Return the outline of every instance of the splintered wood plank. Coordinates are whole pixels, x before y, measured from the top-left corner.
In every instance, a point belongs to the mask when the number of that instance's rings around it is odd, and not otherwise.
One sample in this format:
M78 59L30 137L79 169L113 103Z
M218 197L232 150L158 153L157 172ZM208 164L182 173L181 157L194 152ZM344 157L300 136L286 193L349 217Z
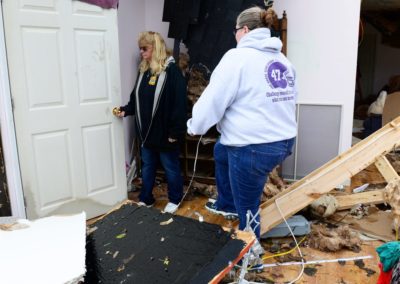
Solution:
M371 164L375 162L376 158L389 152L400 140L400 116L370 136L316 170L311 173L282 192L261 205L261 234L265 233L278 224L282 222L282 217L288 218L308 205L323 194L329 192L335 187L356 174Z
M393 179L399 177L396 171L392 166L386 157L382 155L383 156L378 157L375 163L376 166L379 171L388 183L389 182Z
M371 191L353 194L339 196L335 196L339 204L338 208L337 209L338 211L342 210L349 209L358 204L362 204L366 205L373 204L379 204L384 202L383 191L381 190L377 190L375 191Z

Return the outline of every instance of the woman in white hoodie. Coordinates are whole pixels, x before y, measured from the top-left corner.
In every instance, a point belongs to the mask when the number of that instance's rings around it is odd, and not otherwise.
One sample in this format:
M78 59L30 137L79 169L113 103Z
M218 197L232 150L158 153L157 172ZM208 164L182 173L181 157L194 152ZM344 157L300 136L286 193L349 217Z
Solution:
M244 229L246 225L246 214L249 209L253 215L257 214L260 203L260 197L269 172L286 158L291 152L297 130L295 115L297 93L296 88L295 70L292 65L281 52L282 44L279 38L271 37L270 28L274 12L271 8L267 10L257 7L253 7L245 10L238 16L234 33L237 43L237 47L228 51L223 57L214 71L209 84L194 107L192 113L192 117L187 123L189 134L194 135L205 134L209 128L216 124L221 136L214 149L214 156L216 164L216 180L218 192L218 197L215 203L207 203L206 208L214 213L229 217L238 216L240 222L239 229ZM251 225L257 237L260 237L259 215Z

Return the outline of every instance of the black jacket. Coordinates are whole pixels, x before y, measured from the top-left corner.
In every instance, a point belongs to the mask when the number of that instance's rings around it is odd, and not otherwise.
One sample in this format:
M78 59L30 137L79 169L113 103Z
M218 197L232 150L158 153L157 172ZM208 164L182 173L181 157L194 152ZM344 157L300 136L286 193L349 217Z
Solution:
M130 102L126 105L119 108L125 112L125 116L131 115L135 115L136 132L139 137L142 146L158 151L169 151L178 149L180 144L184 139L186 131L187 111L186 107L187 103L186 88L186 82L180 70L175 63L171 61L165 71L161 72L157 81L152 118L147 135L142 134L140 119L140 109L138 101L139 97L137 92L140 85L141 79L145 80L140 72L135 82L135 86L130 96ZM168 137L179 140L172 143L168 141Z

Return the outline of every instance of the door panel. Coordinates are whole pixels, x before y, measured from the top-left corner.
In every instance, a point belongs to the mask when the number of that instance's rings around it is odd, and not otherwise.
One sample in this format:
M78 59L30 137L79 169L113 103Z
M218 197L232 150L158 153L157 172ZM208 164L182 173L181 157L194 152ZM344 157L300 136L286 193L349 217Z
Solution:
M111 115L112 107L121 104L119 68L117 10L104 10L98 7L77 1L51 0L3 0L3 9L11 88L15 108L14 112L19 156L24 193L27 203L27 212L30 219L58 213L75 213L84 210L89 218L102 214L126 198L126 186L122 121Z

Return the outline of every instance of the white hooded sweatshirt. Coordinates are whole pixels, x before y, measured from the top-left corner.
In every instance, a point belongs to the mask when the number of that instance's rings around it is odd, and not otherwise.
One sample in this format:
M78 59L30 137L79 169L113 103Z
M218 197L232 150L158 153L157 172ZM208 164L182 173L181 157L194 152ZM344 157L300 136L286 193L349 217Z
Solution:
M223 57L214 71L208 85L193 108L192 117L187 123L189 134L205 134L213 125L217 124L217 129L221 134L220 142L225 145L236 146L275 142L295 137L297 130L295 114L297 94L295 81L295 71L292 65L281 52L282 42L277 38L271 38L269 28L258 28L251 31L242 37L236 48L229 50Z

